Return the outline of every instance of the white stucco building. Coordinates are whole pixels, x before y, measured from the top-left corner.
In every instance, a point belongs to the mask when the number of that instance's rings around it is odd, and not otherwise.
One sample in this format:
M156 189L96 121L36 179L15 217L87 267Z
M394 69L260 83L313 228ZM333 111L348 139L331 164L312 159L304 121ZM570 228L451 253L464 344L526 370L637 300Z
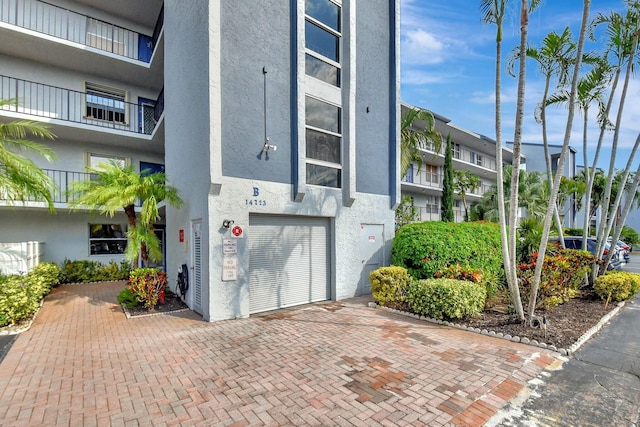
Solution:
M208 321L243 317L265 310L323 300L340 299L369 292L368 272L389 262L389 247L394 231L394 209L400 197L399 161L399 2L378 0L216 1L205 0L75 1L0 0L0 98L18 98L18 105L0 112L0 120L30 119L45 122L59 138L47 144L57 152L57 160L51 165L38 160L62 190L71 180L86 179L85 167L112 157L142 169L166 170L169 183L178 188L185 203L181 209L163 208L163 222L155 227L164 238L165 266L173 287L181 264L189 267L190 286L185 302ZM63 190L56 194L57 214L51 216L40 202L0 206L0 242L38 241L46 244L45 259L56 263L66 259L120 260L126 221L123 215L112 218L68 210Z
M433 112L434 120L434 128L442 137L442 149L436 150L432 146L421 151L423 164L419 169L415 163L402 179L402 195L411 197L420 221L439 221L441 217L441 203L443 188L444 164L444 148L447 135L451 134L452 146L452 161L454 170L467 170L479 178L481 182L479 188L470 192L465 196L468 207L474 202L479 200L497 182L496 153L496 141L487 137L454 125L450 119ZM464 207L461 199L457 194L454 199L454 214L456 223L464 221ZM507 148L502 148L503 163L512 164L513 152ZM413 125L417 129L424 129L427 124L417 119ZM407 104L402 104L402 111L418 108Z

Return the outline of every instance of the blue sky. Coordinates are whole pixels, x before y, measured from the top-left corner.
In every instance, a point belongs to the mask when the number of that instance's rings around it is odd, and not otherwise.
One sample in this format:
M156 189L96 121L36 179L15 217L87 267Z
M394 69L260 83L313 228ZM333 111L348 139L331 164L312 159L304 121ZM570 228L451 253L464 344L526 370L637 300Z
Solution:
M449 118L455 125L495 139L495 26L481 22L480 0L401 0L401 97L403 102L428 109ZM576 39L580 28L583 0L543 0L541 6L530 15L529 44L537 46L550 31L562 32L565 26L569 25ZM632 147L640 130L640 79L631 80L623 115L618 153L616 157L616 169L624 169ZM527 65L526 103L523 142L542 143L541 127L533 118L533 112L542 95L544 81L531 60ZM517 81L503 70L502 89L503 141L512 141L516 103ZM547 111L549 143L561 145L564 139L567 111L565 107L552 107ZM505 23L503 45L504 55L519 44L519 0L510 0L511 12ZM592 0L591 18L599 12L607 14L613 9L622 13L625 9L623 0ZM582 166L582 115L576 113L570 145L578 151L577 163ZM605 136L605 144L598 165L608 171L612 133ZM593 116L589 140L589 161L591 164L598 133ZM584 50L594 50L600 45L589 41ZM640 153L631 166L634 172L640 162ZM614 120L618 105L615 101L616 110L610 117Z

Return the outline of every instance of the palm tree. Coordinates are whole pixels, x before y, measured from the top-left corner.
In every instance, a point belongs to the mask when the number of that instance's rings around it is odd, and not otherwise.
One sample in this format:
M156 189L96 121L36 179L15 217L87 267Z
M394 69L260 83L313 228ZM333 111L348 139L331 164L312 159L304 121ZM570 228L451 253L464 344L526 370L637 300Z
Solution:
M44 126L36 121L20 120L7 123L0 123L0 192L3 198L9 202L24 201L31 199L46 201L50 211L54 211L53 196L54 185L52 180L30 159L18 152L29 152L41 156L50 162L55 158L55 153L47 147L27 139L30 136L51 140L56 137ZM0 109L15 104L16 100L0 100Z
M468 192L472 192L480 187L481 183L480 178L469 171L465 170L454 170L454 189L458 194L462 201L463 206L465 213L464 219L467 221L469 220L468 209L466 201L466 195Z
M435 129L434 118L432 113L426 110L415 108L410 108L402 115L401 122L401 152L400 156L401 170L401 177L405 176L414 162L418 165L417 172L422 167L423 161L420 150L429 149L435 152L439 152L442 147L442 137ZM418 121L422 122L424 126L418 126Z
M598 111L598 121L601 129L605 129L610 126L608 115L607 107L604 102L604 94L607 89L612 77L611 67L602 58L598 58L595 67L578 81L577 94L578 102L577 106L583 115L583 159L585 168L582 172L584 176L585 189L583 194L585 198L584 205L590 206L595 181L591 177L596 173L595 168L595 162L592 168L589 168L588 157L588 125L589 109L591 104L595 103ZM570 94L563 90L551 96L548 100L548 104L567 103ZM588 236L588 232L590 216L585 215L583 225L583 247L586 247L586 240ZM599 152L600 147L596 150Z
M503 26L508 0L481 0L480 4L482 20L487 23L496 25L496 53L495 76L495 119L496 141L496 159L497 183L503 183L502 129L501 98L501 69ZM520 319L524 319L524 315L517 281L515 277L515 265L512 265L508 240L504 189L502 185L496 185L497 194L498 216L500 226L502 251L504 260L503 265L512 302L517 315Z
M542 236L539 249L529 301L528 312L529 323L532 327L534 318L537 301L537 295L541 277L552 218L557 208L557 200L560 187L560 182L565 165L566 157L568 151L575 110L575 101L577 92L577 88L583 56L583 52L591 1L589 0L584 0L582 20L580 35L578 41L574 67L571 82L571 87L569 99L569 108L562 150L558 161L557 170L560 172L555 175L546 213L543 225Z
M155 261L161 260L162 256L158 239L153 231L153 223L160 219L159 204L164 201L175 207L179 208L183 203L176 188L166 184L166 175L162 172L147 174L145 170L138 174L132 166L123 166L113 160L107 163L102 163L95 167L87 167L88 171L94 175L92 179L74 182L70 191L70 207L74 210L85 208L113 217L119 209L123 209L128 219L129 229L127 235L129 242L127 249L127 257L131 260L136 260L139 252L144 266L148 265L149 258ZM137 200L142 201L139 222L136 215L135 205Z
M527 57L533 59L538 63L540 71L546 79L541 102L537 105L535 117L537 122L541 124L544 153L547 173L547 179L550 183L553 178L552 168L548 145L546 113L547 100L552 77L556 77L558 86L566 85L569 67L575 53L576 46L572 39L570 30L567 26L560 35L555 32L550 33L543 39L541 48L527 47L526 52ZM514 77L514 70L515 62L520 56L520 49L514 49L507 62L507 71ZM562 226L558 212L556 207L555 218L560 239L562 243Z
M595 26L606 22L610 51L616 59L619 68L626 63L626 72L618 108L614 131L607 184L605 189L604 202L605 206L609 206L611 202L611 186L613 182L616 155L623 111L631 75L634 68L635 56L638 46L640 27L640 5L637 0L627 0L628 10L624 17L616 13L607 16L599 14L594 21ZM601 256L604 251L605 244L604 240L611 230L614 218L609 216L607 210L603 210L604 221L601 221L598 228L597 237L598 242L596 256ZM625 183L629 173L635 152L640 144L640 139L637 139L625 171L623 180ZM616 212L620 204L621 192L613 204L611 211ZM605 271L601 268L600 273Z

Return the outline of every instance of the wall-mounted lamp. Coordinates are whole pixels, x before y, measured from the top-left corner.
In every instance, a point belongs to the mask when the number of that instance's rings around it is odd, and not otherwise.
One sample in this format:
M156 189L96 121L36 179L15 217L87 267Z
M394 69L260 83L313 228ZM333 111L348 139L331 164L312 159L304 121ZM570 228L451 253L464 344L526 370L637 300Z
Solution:
M257 156L258 160L262 158L262 154L265 153L265 160L269 160L269 151L275 151L277 150L277 146L269 143L269 139L267 136L260 152Z
M224 220L223 221L222 226L227 229L231 227L234 223L234 222L235 221L226 219Z

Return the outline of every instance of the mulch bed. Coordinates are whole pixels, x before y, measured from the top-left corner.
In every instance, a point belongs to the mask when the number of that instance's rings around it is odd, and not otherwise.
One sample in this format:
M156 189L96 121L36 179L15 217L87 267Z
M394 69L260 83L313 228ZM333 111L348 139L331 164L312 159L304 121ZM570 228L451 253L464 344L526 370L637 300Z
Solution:
M513 315L491 310L484 312L477 316L454 322L459 324L490 331L500 332L514 336L524 337L551 345L557 348L568 348L577 341L586 332L595 325L608 313L617 306L614 302L605 307L605 302L599 299L591 292L583 292L579 297L572 299L566 303L549 310L537 310L535 314L546 319L546 334L544 329L529 327L528 323L523 324Z
M476 316L460 320L456 319L452 323L494 332L533 340L560 348L568 348L579 340L581 336L600 321L603 317L617 306L614 302L605 307L605 302L598 299L593 292L583 291L579 296L566 303L549 310L536 310L536 315L546 318L546 329L529 327L528 323L523 324L512 314L507 312L505 307L487 310ZM399 309L404 309L408 311L407 307L393 307Z
M163 304L159 304L150 310L141 305L132 308L122 307L129 318L171 313L185 311L189 310L188 306L175 294L169 291L165 291L165 300Z

